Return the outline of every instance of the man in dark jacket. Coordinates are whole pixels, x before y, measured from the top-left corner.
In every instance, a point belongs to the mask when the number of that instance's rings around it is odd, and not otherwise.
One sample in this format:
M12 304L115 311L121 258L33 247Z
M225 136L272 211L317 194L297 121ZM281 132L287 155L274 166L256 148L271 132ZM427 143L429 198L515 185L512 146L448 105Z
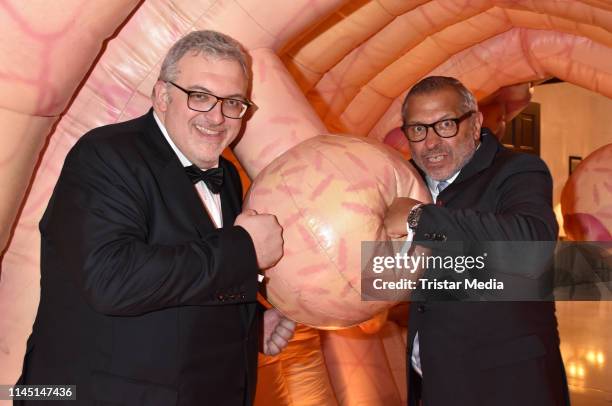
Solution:
M393 238L413 234L414 241L461 241L465 242L510 241L553 241L557 239L558 226L551 206L552 180L546 165L536 156L514 153L504 148L491 133L481 128L482 118L473 95L457 79L445 77L428 77L415 85L407 95L402 108L403 128L411 149L413 161L427 183L435 203L423 205L409 198L398 198L390 207L385 220L387 231ZM412 303L409 322L408 368L409 382L409 404L416 405L420 399L425 406L504 406L540 406L569 404L568 391L560 352L554 303L543 301L458 302L426 300Z
M82 137L69 153L40 226L42 241L41 264L41 299L19 383L76 385L76 401L66 401L71 405L251 405L256 382L259 316L255 306L259 270L274 265L282 255L282 229L273 215L241 212L242 188L236 168L219 154L238 136L244 115L252 104L247 98L249 71L246 54L235 40L214 31L199 31L188 34L169 49L153 92L153 110L135 120L94 129ZM271 309L264 314L263 349L266 354L278 354L292 335L295 324Z

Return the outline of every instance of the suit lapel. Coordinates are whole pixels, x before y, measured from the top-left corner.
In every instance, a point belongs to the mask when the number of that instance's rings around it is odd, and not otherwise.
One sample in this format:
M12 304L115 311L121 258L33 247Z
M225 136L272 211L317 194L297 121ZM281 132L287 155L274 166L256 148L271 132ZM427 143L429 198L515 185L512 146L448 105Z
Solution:
M219 159L219 166L223 168L224 178L224 182L220 194L223 221L223 225L228 227L233 225L235 217L239 214L242 200L242 196L238 196L239 191L233 183L230 173L230 163L221 156Z
M209 216L194 186L189 179L177 158L176 162L169 162L161 175L160 180L162 190L168 190L172 197L171 207L175 207L181 214L186 223L193 223L200 237L202 237L207 234L215 228L212 221Z

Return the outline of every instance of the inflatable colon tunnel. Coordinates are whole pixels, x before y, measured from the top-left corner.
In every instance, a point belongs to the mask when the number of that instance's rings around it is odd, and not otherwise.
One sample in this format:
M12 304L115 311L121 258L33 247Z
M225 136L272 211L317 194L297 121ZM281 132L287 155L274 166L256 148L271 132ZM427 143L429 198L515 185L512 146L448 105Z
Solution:
M381 224L386 207L397 194L426 199L426 191L404 159L380 144L385 142L407 156L407 145L399 130L401 102L407 90L422 77L434 74L457 77L474 92L485 115L485 124L497 134L530 100L530 83L554 77L612 97L612 2L601 0L566 1L544 0L326 0L133 0L29 2L5 0L0 1L0 48L3 54L0 64L0 184L0 250L2 254L0 288L0 384L11 384L19 377L24 350L38 304L40 240L37 227L69 149L88 129L137 117L150 107L150 92L156 80L162 58L173 42L192 29L214 29L235 37L246 47L253 59L252 97L259 109L247 123L243 137L227 155L241 166L244 184L256 179L247 204L276 212L287 231L286 260L269 274L283 275L285 282L271 287L271 301L301 323L288 349L278 357L261 357L256 403L262 405L405 405L406 305L359 302L358 241L385 237ZM585 207L599 221L578 229L610 236L610 206ZM580 203L565 211L581 214ZM609 158L598 165L609 171ZM612 190L607 182L599 194ZM278 207L271 202L291 202Z

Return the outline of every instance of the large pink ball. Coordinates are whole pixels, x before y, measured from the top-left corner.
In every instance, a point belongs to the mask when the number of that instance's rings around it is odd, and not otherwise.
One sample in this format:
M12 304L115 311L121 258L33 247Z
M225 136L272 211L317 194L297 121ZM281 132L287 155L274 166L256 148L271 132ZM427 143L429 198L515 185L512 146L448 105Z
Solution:
M569 239L581 241L612 241L612 143L596 150L583 160L569 178L563 189L561 197L561 206L564 219L564 228Z
M387 209L395 197L408 196L421 201L430 201L430 195L415 169L395 151L377 141L359 137L326 135L314 137L294 147L275 160L260 173L254 181L245 202L245 208L275 214L283 228L284 256L275 267L267 270L267 299L289 317L297 321L317 328L332 329L353 326L369 319L393 305L393 302L361 301L361 241L383 241L388 239L383 224L383 219Z

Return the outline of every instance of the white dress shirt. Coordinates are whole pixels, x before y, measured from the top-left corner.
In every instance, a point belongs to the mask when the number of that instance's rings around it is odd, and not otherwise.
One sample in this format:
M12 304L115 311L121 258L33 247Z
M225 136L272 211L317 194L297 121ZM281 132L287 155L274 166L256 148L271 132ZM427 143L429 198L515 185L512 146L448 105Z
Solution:
M411 363L412 367L418 374L422 376L422 372L420 358L420 351L418 331L417 332L413 342L411 358ZM440 192L438 189L438 184L442 181L437 181L432 179L427 176L426 179L427 184L434 203L437 203L437 198ZM445 181L447 183L446 187L452 183L453 183L461 171L459 171Z

